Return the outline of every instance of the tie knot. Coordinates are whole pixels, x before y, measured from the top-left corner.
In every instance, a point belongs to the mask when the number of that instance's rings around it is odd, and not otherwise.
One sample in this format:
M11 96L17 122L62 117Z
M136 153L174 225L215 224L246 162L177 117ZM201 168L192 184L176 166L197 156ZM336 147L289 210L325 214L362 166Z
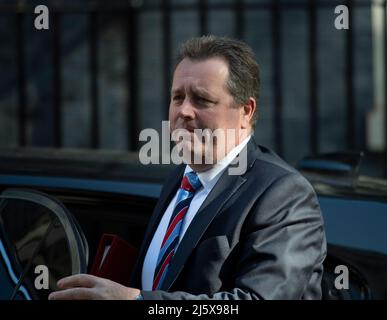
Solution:
M186 173L183 178L181 185L181 188L190 192L194 192L202 186L202 185L197 174L195 172L191 171L191 172Z

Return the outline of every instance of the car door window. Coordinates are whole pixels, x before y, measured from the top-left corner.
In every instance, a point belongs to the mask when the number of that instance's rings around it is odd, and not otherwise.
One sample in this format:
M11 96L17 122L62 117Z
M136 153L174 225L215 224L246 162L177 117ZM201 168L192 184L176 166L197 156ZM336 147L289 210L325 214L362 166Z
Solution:
M45 194L33 190L7 189L0 196L0 283L0 299L15 299L19 300L46 299L49 293L57 289L56 282L61 278L68 275L86 272L88 256L88 246L78 225L71 213L57 200Z

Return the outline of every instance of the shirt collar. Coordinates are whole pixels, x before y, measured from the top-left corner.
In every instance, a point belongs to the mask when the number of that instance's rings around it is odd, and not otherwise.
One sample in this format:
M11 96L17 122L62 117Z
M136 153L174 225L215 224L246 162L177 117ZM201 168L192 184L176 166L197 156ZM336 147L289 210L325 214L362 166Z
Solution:
M206 190L210 191L216 183L224 171L227 167L248 143L252 135L247 136L240 144L235 147L223 158L211 168L208 170L203 172L197 173L199 179ZM192 172L194 170L187 164L184 173Z

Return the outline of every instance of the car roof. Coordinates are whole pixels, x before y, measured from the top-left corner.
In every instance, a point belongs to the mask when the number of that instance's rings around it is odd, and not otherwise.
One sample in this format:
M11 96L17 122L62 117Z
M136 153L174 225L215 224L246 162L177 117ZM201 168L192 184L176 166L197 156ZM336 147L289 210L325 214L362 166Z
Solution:
M143 195L150 194L154 197L158 196L162 185L176 165L168 164L154 164L144 165L139 160L138 152L86 149L24 147L0 149L0 174L4 179L9 181L11 176L17 186L17 177L29 185L36 185L43 184L50 186L59 185L70 188L74 187L86 189L106 191L130 193ZM359 174L361 161L363 154L351 154L336 153L303 158L296 167L311 183L319 195L373 199L387 201L387 180ZM32 183L30 177L36 177Z
M319 195L325 195L364 198L375 198L383 201L387 201L387 180L382 177L371 176L370 173L375 172L375 168L380 167L369 157L362 152L347 152L345 153L329 153L306 157L299 161L297 168L313 185ZM382 176L380 169L378 175Z
M109 180L122 181L137 181L155 183L162 183L173 169L174 165L154 164L144 165L140 163L137 152L114 151L108 150L72 149L38 148L30 147L28 148L18 148L0 149L0 173L5 174L27 175L40 176L61 176L69 178L79 178Z

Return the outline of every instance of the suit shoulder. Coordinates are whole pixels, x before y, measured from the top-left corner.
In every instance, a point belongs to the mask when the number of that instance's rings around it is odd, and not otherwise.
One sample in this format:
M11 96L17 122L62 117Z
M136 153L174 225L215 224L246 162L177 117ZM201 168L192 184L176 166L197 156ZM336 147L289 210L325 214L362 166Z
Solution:
M272 150L268 148L261 145L257 145L256 159L255 164L258 164L259 166L263 166L274 169L280 175L291 173L294 173L299 174L299 172L284 160Z
M312 188L308 180L297 170L285 161L279 156L275 152L268 148L257 144L256 160L252 169L253 175L256 175L257 179L259 178L260 181L267 180L268 185L278 180L285 180L290 179L302 184L308 187Z

